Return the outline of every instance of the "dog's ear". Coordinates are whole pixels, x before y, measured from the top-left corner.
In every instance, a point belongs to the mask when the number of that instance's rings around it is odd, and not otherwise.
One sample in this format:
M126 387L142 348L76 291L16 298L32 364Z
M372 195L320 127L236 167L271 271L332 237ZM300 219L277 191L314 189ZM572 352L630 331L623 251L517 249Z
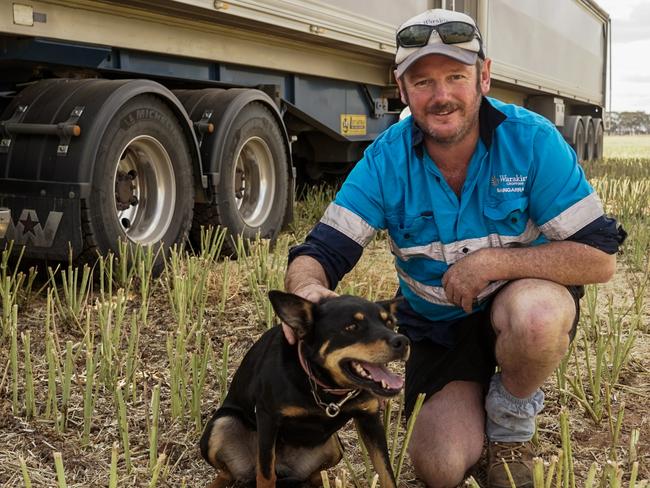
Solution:
M303 338L308 333L312 326L314 318L313 314L314 310L315 304L294 294L273 290L268 292L268 295L271 303L276 313L282 321L291 327L299 338Z
M392 315L395 315L398 306L404 299L403 295L389 300L383 300L374 302L383 308L387 311Z

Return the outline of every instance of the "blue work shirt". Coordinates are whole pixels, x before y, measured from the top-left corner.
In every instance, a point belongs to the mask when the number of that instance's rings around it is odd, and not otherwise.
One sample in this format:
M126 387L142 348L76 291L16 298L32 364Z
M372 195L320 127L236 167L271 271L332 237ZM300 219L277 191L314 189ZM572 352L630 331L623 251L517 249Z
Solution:
M526 109L484 97L479 114L480 137L467 169L466 179L458 197L450 187L437 166L424 149L423 135L410 116L390 127L367 148L362 159L352 170L335 199L302 245L291 250L290 259L303 254L316 258L324 267L332 290L344 274L356 264L364 247L380 229L387 229L401 291L406 300L406 312L418 335L424 334L441 343L450 343L449 325L467 314L463 309L449 302L442 286L442 277L449 267L465 256L481 248L531 246L554 240L576 239L609 252L617 251L615 221L605 218L600 201L587 181L574 152L550 121ZM479 296L474 310L481 308L487 299L506 282L492 282Z

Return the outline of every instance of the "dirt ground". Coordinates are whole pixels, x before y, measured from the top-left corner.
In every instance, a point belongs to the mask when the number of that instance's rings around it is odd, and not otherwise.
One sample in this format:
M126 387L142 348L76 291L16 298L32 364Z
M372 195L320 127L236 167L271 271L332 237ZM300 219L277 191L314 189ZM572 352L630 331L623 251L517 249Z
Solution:
M100 387L97 393L89 445L83 446L81 440L83 425L83 386L85 382L85 356L77 356L66 431L57 433L53 421L44 417L48 381L44 347L45 294L31 296L21 308L19 319L19 331L30 330L38 413L33 420L25 420L24 412L12 413L9 364L6 342L0 349L0 486L23 486L19 457L24 458L33 486L55 486L53 451L62 452L67 487L108 486L112 446L121 443L112 392ZM166 455L166 464L158 480L158 486L206 486L213 476L213 470L201 459L197 444L200 433L190 421L172 422L169 412L168 364L166 346L167 335L177 326L163 285L158 284L150 303L150 320L140 331L141 366L137 372L138 390L127 401L130 453L134 469L127 475L121 445L118 466L119 486L150 486L151 475L148 470L148 430L151 394L156 384L162 383L159 452ZM612 449L611 420L607 416L597 425L574 400L569 399L566 406L569 414L575 474L579 487L593 461L603 468L609 459L618 459L626 480L629 475L629 444L633 429L638 429L637 459L640 464L638 479L650 479L650 442L648 398L650 394L650 373L647 366L650 358L650 322L646 299L643 329L634 345L629 362L611 394L610 402L614 417L624 404L625 412L619 440ZM204 322L217 358L225 341L230 344L229 377L233 374L244 353L263 332L243 271L232 265L225 312L219 313L223 267L223 262L214 264ZM391 261L383 241L371 245L361 261L341 287L352 286L361 295L390 298L396 287ZM554 375L545 383L546 407L538 422L540 456L547 461L557 454L560 443L559 415L562 404ZM612 282L602 287L600 295L603 308L608 294L613 294L615 303L629 304L631 281L623 269ZM217 364L211 364L202 404L203 419L207 419L218 403ZM361 478L365 477L355 432L349 427L341 434L348 458ZM78 345L84 338L78 326L56 319L55 328L61 345L69 340ZM407 487L420 486L407 458L400 485ZM472 471L480 482L484 477L484 461ZM136 310L139 303L136 295L129 298L129 310ZM330 472L332 478L344 468L343 464Z

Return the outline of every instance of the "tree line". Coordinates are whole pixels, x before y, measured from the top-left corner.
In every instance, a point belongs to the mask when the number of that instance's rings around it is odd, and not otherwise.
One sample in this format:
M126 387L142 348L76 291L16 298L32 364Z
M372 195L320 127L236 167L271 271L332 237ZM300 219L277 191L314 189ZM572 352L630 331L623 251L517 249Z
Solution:
M608 133L613 134L646 134L650 133L650 114L643 111L624 111L620 112L607 112L605 119L605 127Z

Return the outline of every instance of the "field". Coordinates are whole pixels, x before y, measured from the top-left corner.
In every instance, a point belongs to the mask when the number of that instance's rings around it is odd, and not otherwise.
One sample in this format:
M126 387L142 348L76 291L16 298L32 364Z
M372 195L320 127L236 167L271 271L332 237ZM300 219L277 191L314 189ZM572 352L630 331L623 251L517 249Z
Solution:
M16 269L3 253L0 265L0 486L137 487L173 486L206 487L215 473L201 458L196 445L204 423L217 405L245 351L275 321L265 291L282 287L288 247L301 241L333 195L333 190L321 188L311 192L296 208L296 220L271 251L267 241L254 242L235 260L216 259L223 234L207 233L203 247L193 253L173 252L160 278L151 279L152 253L141 252L105 258L97 264L93 281L89 269ZM618 258L618 274L609 284L587 288L578 334L563 364L544 386L548 398L534 438L540 456L536 467L540 487L642 487L650 477L650 363L650 306L648 298L650 265L650 137L607 137L605 144L606 159L584 168L606 207L626 228L630 235ZM360 263L340 286L338 292L359 294L372 299L392 297L397 285L385 237L380 235L369 245ZM328 474L332 485L367 487L373 484L373 476L351 426L342 436L346 460ZM406 427L397 417L400 402L394 400L384 415L391 450L398 464ZM419 487L406 455L400 474L400 486ZM484 475L480 464L472 473L479 483ZM473 478L466 484L477 486Z
M650 135L620 136L613 135L605 137L604 152L604 158L644 158L646 159L650 157Z

